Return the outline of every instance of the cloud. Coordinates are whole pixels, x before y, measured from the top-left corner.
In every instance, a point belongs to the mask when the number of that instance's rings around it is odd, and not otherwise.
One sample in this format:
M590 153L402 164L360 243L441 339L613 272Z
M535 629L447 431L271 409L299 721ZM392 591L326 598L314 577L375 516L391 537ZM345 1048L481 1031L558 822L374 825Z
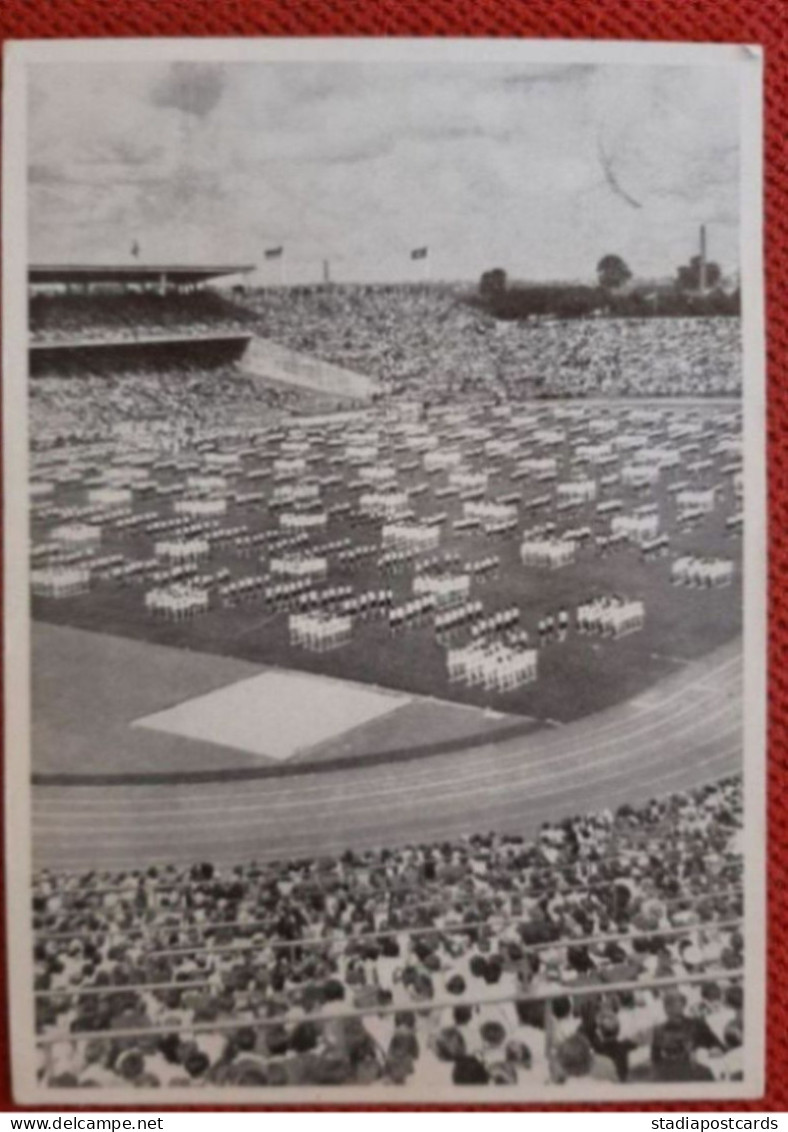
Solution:
M389 155L392 151L395 143L392 138L383 138L375 142L362 144L358 146L340 145L335 151L324 154L316 153L307 155L307 159L320 164L324 162L330 165L356 165L367 162L374 161Z
M28 168L28 182L30 186L41 185L51 185L62 183L63 179L63 170L58 166L41 161L34 161L29 163Z
M175 109L199 119L206 118L216 109L222 97L226 84L225 69L222 65L177 62L170 65L168 72L152 89L150 95L150 103L158 108Z
M80 158L81 164L88 166L110 164L117 167L124 166L131 167L150 166L161 161L166 152L166 147L158 141L127 135L120 137L108 137L96 150L84 152Z

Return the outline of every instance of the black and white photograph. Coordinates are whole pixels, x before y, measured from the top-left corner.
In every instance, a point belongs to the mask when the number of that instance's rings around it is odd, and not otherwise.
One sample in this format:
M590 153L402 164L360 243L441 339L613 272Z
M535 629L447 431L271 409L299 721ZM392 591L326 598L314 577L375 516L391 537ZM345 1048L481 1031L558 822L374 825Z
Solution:
M5 542L6 873L14 1087L18 1102L45 1104L514 1103L757 1097L763 1090L765 919L765 436L761 229L761 51L754 46L477 40L150 40L11 43L5 55L3 154L3 359Z

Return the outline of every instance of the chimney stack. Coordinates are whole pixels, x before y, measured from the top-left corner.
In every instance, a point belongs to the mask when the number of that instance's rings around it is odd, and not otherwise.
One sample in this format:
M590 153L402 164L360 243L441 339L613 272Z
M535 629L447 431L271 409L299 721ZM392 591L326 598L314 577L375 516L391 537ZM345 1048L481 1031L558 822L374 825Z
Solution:
M705 294L707 287L707 257L706 234L706 229L705 225L700 225L700 252L699 275L699 293Z

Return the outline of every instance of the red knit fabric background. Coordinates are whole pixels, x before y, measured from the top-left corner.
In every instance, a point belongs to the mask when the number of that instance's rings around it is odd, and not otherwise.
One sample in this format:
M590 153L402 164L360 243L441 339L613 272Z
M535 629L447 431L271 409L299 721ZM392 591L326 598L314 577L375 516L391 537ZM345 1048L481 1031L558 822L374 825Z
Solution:
M785 776L788 717L788 678L781 665L788 656L788 438L787 356L788 316L782 294L788 289L788 173L785 144L788 127L786 107L788 0L423 0L219 0L0 0L0 39L155 36L416 36L580 38L760 43L766 51L766 264L767 268L769 504L770 513L769 908L767 1039L767 1091L763 1100L714 1105L715 1110L788 1111L788 793ZM13 1108L10 1083L8 1026L5 1009L0 1009L0 1111ZM704 1109L709 1105L640 1105L658 1110ZM5 991L4 938L0 935L0 990ZM599 1107L627 1110L625 1104Z

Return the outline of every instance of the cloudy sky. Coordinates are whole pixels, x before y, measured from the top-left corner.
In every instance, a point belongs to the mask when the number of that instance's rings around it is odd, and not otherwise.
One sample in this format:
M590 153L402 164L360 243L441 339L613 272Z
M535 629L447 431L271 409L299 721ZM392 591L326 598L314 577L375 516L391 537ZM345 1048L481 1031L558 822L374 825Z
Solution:
M640 276L666 276L695 250L699 222L708 224L711 254L730 271L738 266L738 93L735 69L724 66L547 66L445 62L434 65L271 63L38 64L31 66L29 107L30 257L32 262L121 262L130 260L132 242L139 241L141 262L261 262L265 248L282 245L287 281L318 279L324 257L337 280L395 280L419 277L423 265L409 261L411 248L428 245L431 277L467 281L494 265L521 279L589 278L601 254L618 252ZM280 267L271 262L260 269L273 280Z

